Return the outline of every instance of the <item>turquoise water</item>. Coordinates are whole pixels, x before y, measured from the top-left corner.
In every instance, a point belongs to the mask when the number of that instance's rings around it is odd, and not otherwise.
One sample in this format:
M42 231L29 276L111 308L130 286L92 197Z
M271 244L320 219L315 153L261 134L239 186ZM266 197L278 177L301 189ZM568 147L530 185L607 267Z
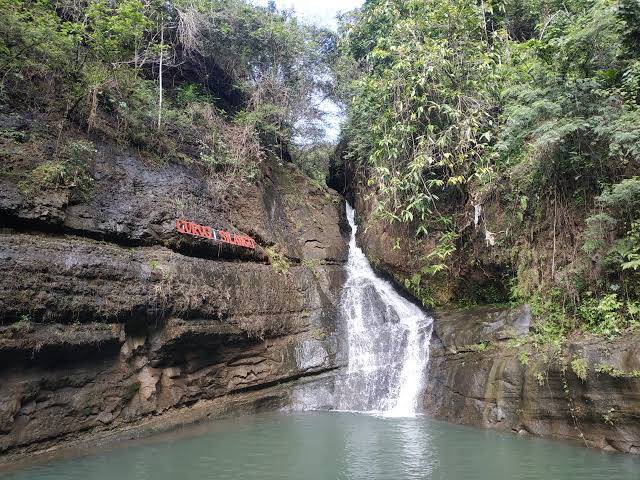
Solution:
M183 430L144 441L132 442L74 459L54 461L0 477L4 480L107 480L179 480L226 479L241 480L300 479L309 480L348 479L387 480L412 479L475 480L492 479L577 479L640 479L640 458L600 452L565 443L528 438L450 425L423 418L409 419L388 419L354 414L314 413L274 414L220 420L211 424Z

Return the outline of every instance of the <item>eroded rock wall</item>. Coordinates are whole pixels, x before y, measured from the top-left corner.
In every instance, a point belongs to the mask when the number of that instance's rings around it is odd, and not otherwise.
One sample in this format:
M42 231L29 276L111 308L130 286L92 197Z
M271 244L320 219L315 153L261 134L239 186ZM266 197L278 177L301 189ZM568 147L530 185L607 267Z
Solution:
M97 432L121 429L142 419L213 401L232 404L245 394L255 406L281 407L292 401L291 381L338 369L346 362L335 314L344 274L342 266L346 259L344 201L334 192L314 186L292 166L269 161L262 164L260 179L239 186L223 185L195 164L150 164L136 155L96 141L97 153L88 168L93 181L89 195L79 197L72 188L25 191L14 175L0 175L0 454L38 449ZM255 238L259 248L253 251L176 233L175 219L182 218ZM12 157L3 160L11 167Z
M532 317L525 306L515 310L486 307L466 311L440 312L436 316L426 390L423 401L424 411L435 417L452 422L539 436L574 440L593 447L630 453L640 454L640 334L627 335L613 340L574 334L561 349L537 349L513 340L528 334Z
M527 308L478 307L436 312L427 381L422 403L424 413L450 422L538 436L572 440L597 448L640 454L640 334L627 332L614 339L574 333L560 349L536 348L523 339L530 333L533 320ZM358 242L375 268L395 281L399 289L405 288L404 281L423 268L435 246L433 238L416 239L412 226L397 222L392 224L374 217L376 205L363 181L354 176L347 192L354 200L363 228L358 229ZM469 216L467 229L473 233L474 262L466 262L469 251L455 252L461 268L447 271L445 282L430 286L428 276L424 286L430 300L446 303L469 287L481 291L495 286L490 279L501 274L499 266L504 264L504 249L489 248L483 237L483 225L474 225L474 219ZM494 218L499 211L494 204L492 213L485 210L486 217ZM421 293L414 290L406 293L415 296Z

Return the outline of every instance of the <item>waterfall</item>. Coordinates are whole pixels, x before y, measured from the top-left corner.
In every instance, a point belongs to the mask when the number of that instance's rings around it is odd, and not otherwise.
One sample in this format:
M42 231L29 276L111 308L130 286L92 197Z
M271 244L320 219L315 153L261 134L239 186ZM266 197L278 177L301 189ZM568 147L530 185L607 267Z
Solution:
M429 344L434 322L418 307L398 294L391 283L381 279L376 275L363 252L356 244L355 210L347 204L347 218L352 229L349 247L346 282L341 299L340 312L347 329L348 345L348 369L336 382L336 409L343 410L377 413L390 416L415 416L418 399L424 382L425 372L429 358Z

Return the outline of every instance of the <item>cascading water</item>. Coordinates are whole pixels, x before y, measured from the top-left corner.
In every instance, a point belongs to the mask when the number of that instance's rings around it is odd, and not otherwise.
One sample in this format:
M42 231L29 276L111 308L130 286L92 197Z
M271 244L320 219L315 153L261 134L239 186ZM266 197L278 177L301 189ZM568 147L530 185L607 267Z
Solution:
M429 346L433 321L419 308L398 294L391 283L377 277L363 252L356 244L355 210L347 203L347 218L352 229L347 268L347 279L341 299L341 314L348 330L348 367L346 373L338 379L336 387L336 409L343 410L378 413L390 416L414 416L429 357Z

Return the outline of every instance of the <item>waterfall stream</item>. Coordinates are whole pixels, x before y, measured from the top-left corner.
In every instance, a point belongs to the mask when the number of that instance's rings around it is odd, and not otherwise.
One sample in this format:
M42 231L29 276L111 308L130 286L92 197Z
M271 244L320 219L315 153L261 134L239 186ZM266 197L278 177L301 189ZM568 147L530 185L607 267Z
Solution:
M390 416L415 416L419 396L424 382L425 372L429 358L429 346L433 320L419 308L397 293L390 282L381 279L376 275L363 252L356 244L355 210L347 203L347 217L352 230L350 240L346 282L341 299L341 313L347 329L349 361L346 373L337 380L336 391L336 408L342 410L377 413Z

